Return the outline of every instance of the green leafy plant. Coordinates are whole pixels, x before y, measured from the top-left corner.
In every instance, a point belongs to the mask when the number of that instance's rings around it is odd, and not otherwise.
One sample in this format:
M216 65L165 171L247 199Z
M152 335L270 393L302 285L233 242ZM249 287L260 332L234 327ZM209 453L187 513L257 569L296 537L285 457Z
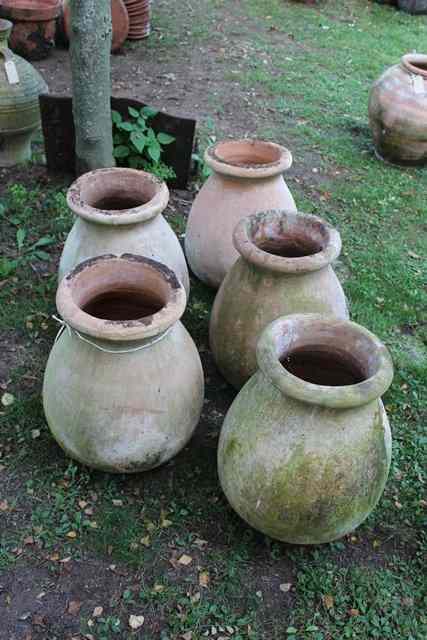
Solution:
M114 154L118 165L139 169L143 169L152 173L164 181L175 177L175 171L161 160L165 145L173 144L175 137L163 132L156 133L149 124L149 120L159 113L150 107L144 107L139 110L129 106L128 111L131 120L124 120L119 112L112 110Z

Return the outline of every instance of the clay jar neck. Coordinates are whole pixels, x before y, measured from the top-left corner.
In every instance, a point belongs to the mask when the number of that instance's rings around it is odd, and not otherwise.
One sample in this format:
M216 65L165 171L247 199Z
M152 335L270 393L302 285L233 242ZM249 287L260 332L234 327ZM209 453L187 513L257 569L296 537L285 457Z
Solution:
M401 65L404 69L404 70L413 75L418 75L422 77L427 80L427 55L421 54L405 54L401 59Z
M368 330L353 322L329 318L316 314L298 314L280 318L269 325L260 336L257 348L257 358L259 367L264 374L284 395L308 404L344 410L364 405L378 399L390 386L393 376L393 368L390 356L385 346Z
M339 256L341 249L341 241L339 233L323 220L315 216L278 210L273 210L252 215L242 219L236 226L233 237L234 246L246 262L256 269L267 271L271 274L292 276L317 271L326 267Z
M13 25L10 21L2 19L0 19L0 49L3 48L3 49L8 47L8 42L13 26Z
M58 289L56 301L58 311L65 322L74 331L102 344L109 343L109 348L123 349L124 343L133 346L149 344L163 334L179 320L185 310L186 300L185 290L173 272L163 264L147 258L130 254L123 254L122 256L106 255L87 260L79 265L67 276L62 280Z
M205 156L205 163L216 173L226 177L257 180L270 178L280 175L292 165L292 156L289 150L277 144L253 139L242 139L222 141L207 149Z
M169 192L167 186L153 175L139 170L123 168L111 168L92 171L83 175L72 184L67 193L67 203L70 209L79 217L90 223L111 226L131 225L151 220L166 208L169 198Z

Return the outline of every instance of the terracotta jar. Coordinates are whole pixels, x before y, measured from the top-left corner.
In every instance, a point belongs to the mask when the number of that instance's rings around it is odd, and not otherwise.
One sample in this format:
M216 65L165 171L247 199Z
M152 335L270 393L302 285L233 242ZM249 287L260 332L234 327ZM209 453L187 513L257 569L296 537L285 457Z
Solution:
M122 0L111 0L112 32L112 41L111 50L114 52L121 48L128 36L129 30L129 18L126 6ZM60 19L61 37L69 41L71 36L71 10L69 0L63 0L62 7L62 14Z
M261 332L271 322L281 316L294 313L320 313L346 319L348 314L344 292L330 264L339 256L341 249L340 235L334 228L316 216L280 211L271 211L253 215L240 221L234 231L234 244L240 256L228 273L217 294L212 311L210 325L210 343L212 352L218 367L226 379L238 389L256 372L256 345Z
M276 539L295 544L316 544L329 542L342 537L360 525L375 507L382 494L388 475L391 457L391 437L389 425L380 396L388 389L393 377L392 363L387 349L373 334L355 323L308 314L288 316L275 321L265 329L258 344L257 355L259 370L243 388L229 410L220 435L218 461L220 483L232 507L247 522L256 529Z
M425 165L427 161L427 55L415 54L408 54L403 56L400 63L389 68L374 84L370 92L369 105L369 119L376 152L379 157L390 162L405 165Z
M55 43L56 22L61 10L61 0L0 0L0 17L6 18L13 21L14 25L10 40L10 46L17 53L31 60L39 60L47 57Z
M187 224L185 243L186 254L191 268L200 280L217 289L238 256L232 242L233 230L241 218L257 212L277 208L296 211L295 202L282 176L283 172L292 165L292 154L283 147L273 143L247 139L220 142L206 151L205 162L213 171L194 201Z
M35 131L40 128L41 122L39 103L39 95L48 91L47 85L40 74L33 67L30 63L13 53L8 47L8 38L13 25L9 21L0 19L0 166L4 167L21 163L31 159L31 139Z
M162 264L144 257L125 254L121 256L105 255L83 262L60 283L57 294L57 309L67 326L53 346L45 371L43 397L46 418L54 438L69 456L93 468L114 472L135 472L147 470L166 462L186 445L198 423L203 403L204 387L202 366L195 344L179 320L186 306L185 290L172 271Z
M164 263L175 272L189 294L189 277L185 257L175 233L161 214L168 204L169 194L167 186L151 174L139 170L123 168L98 169L85 174L76 180L68 190L67 202L77 219L65 243L59 266L59 280L83 260L105 253L119 254L123 252L135 253L149 257Z

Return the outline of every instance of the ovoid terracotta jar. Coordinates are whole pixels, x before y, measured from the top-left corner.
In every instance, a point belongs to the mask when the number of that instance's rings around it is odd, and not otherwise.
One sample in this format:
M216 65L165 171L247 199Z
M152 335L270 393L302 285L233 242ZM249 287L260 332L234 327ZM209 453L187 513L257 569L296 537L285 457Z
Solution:
M218 367L226 379L238 389L256 372L256 345L261 332L271 322L280 316L295 313L320 313L346 319L348 315L345 295L331 265L341 252L341 241L339 233L326 222L315 216L283 211L272 211L253 215L240 221L234 231L234 244L240 256L226 276L217 294L212 311L210 325L210 343L212 352Z
M369 104L369 118L371 130L377 155L382 159L394 163L406 165L423 165L427 163L427 55L415 54L408 54L403 56L400 63L389 68L373 85L370 93Z
M112 34L112 38L111 51L116 51L120 49L124 43L129 33L129 19L128 12L123 0L111 0ZM69 0L63 0L62 4L60 22L61 36L62 40L69 41L72 35L71 18L71 8Z
M146 256L164 263L174 271L189 294L189 276L184 254L174 232L161 213L167 206L169 195L168 186L151 174L139 170L123 168L98 169L85 174L75 181L68 191L67 202L77 219L66 241L60 261L59 274L60 279L82 261L108 252L117 254L128 252Z
M388 475L391 457L391 435L388 421L380 397L390 386L393 375L392 363L387 349L373 334L355 323L308 314L288 316L275 321L265 329L258 344L257 355L259 370L243 388L229 410L220 435L218 461L220 483L232 507L247 522L256 529L272 537L289 543L302 544L326 543L341 537L357 528L373 510L382 494Z
M257 212L275 208L279 208L296 211L295 202L281 174L292 165L292 154L283 147L273 143L246 139L220 142L206 151L205 162L213 171L194 201L188 221L185 239L185 250L191 268L198 278L214 288L218 288L226 274L238 257L232 242L232 234L237 223L242 218Z
M0 16L11 20L14 24L10 40L10 46L17 53L31 60L39 60L47 57L55 43L56 22L61 10L61 0L0 0Z
M30 63L13 53L8 47L8 39L13 24L6 20L0 19L0 166L5 167L24 162L31 159L31 139L35 131L40 128L41 122L38 94L47 92L48 88L42 77L33 67Z
M60 283L57 294L57 309L67 326L55 343L49 357L44 377L43 400L47 422L55 439L69 456L93 468L114 472L135 472L147 470L162 464L181 450L189 440L198 422L203 404L204 386L202 366L195 344L179 320L186 306L185 290L173 272L161 263L139 256L125 254L121 256L105 255L83 262Z

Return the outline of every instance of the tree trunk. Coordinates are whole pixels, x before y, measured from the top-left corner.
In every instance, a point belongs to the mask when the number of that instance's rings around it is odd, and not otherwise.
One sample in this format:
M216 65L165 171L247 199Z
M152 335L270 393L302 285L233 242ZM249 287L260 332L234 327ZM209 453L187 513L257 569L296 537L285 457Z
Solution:
M114 166L110 98L111 100L111 74L110 57L112 33L111 10L111 0L70 0L71 18L71 36L70 47L73 93L73 110L76 140L76 171L78 175L97 168Z

